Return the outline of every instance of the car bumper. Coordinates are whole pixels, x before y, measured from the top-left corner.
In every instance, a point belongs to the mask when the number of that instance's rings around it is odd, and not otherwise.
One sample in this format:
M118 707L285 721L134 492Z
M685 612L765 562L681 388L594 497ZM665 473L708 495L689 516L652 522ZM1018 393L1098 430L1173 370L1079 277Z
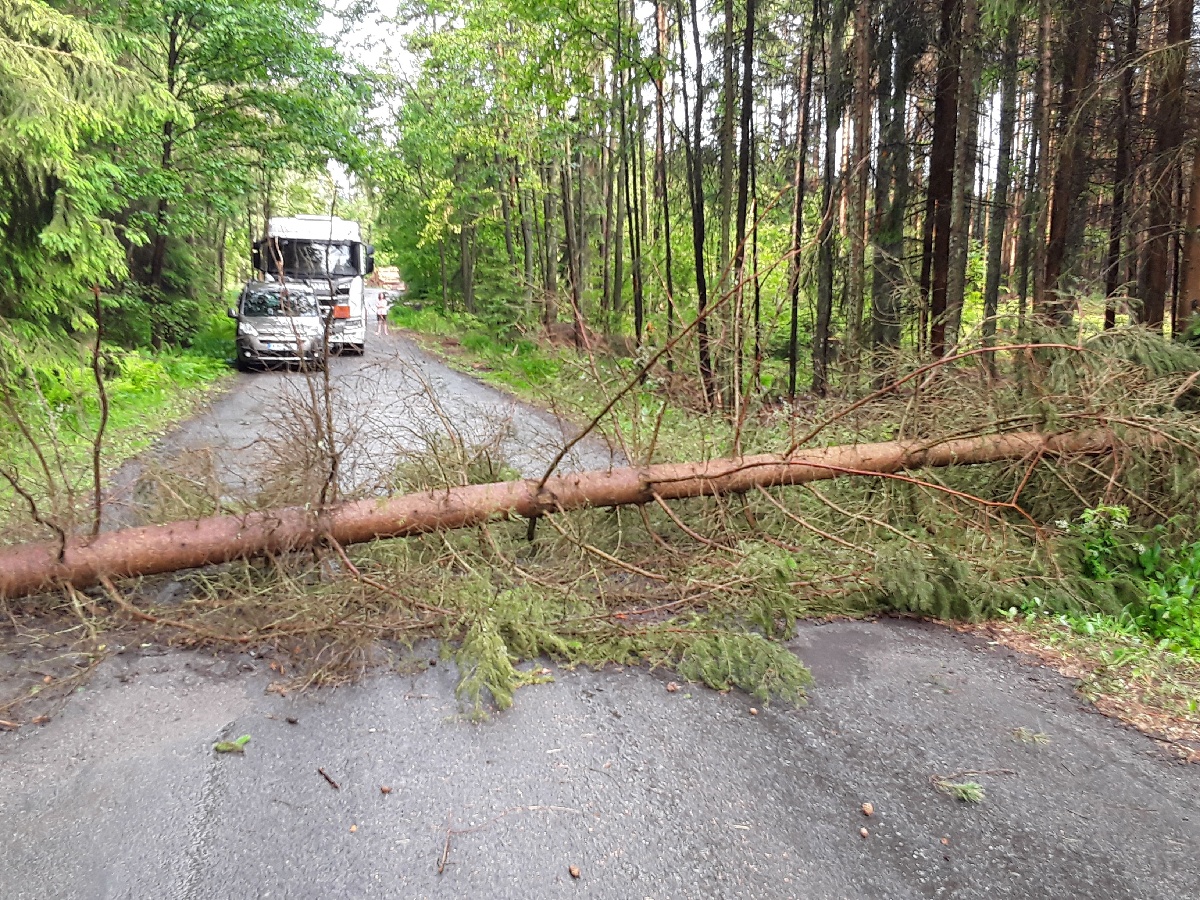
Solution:
M284 342L265 341L238 339L237 344L238 359L247 363L298 363L304 361L312 362L320 360L323 355L319 347L302 347Z

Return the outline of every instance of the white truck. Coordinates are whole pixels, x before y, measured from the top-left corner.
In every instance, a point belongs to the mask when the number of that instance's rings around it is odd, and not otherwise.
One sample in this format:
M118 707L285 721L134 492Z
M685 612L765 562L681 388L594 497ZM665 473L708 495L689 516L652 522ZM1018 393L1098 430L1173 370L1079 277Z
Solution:
M265 237L253 244L252 266L269 280L304 283L312 290L324 316L330 319L329 349L334 352L348 351L359 354L364 352L368 316L374 313L368 310L364 295L364 278L374 270L374 247L362 242L359 224L336 216L316 215L299 215L290 217L271 217Z

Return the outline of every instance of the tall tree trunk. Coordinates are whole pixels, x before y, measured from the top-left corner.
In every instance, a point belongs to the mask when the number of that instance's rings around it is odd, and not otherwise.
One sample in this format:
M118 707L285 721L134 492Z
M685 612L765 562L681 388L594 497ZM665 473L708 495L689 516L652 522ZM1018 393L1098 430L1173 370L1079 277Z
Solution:
M602 164L604 171L604 188L605 208L601 247L602 281L601 311L606 320L615 306L613 299L613 288L611 270L615 196L617 189L615 184L616 156L612 144L612 136L614 116L611 106L605 109L605 120L603 128L602 157ZM614 102L617 95L617 72L614 64L612 75L612 98Z
M1193 151L1190 175L1189 196L1186 228L1183 247L1182 280L1182 293L1180 302L1179 329L1178 338L1188 334L1195 322L1197 313L1200 309L1200 142Z
M556 186L557 168L551 163L541 164L543 179L543 232L544 236L543 251L545 262L544 274L543 325L547 328L558 320L558 268L559 242L557 234Z
M584 346L585 326L582 314L582 288L580 280L578 253L578 235L575 203L572 190L573 178L570 169L571 150L569 139L561 167L560 181L567 266L574 331L574 340L577 348Z
M818 290L813 345L813 370L812 389L815 394L824 395L828 389L828 368L830 360L830 332L832 316L835 243L833 229L837 198L835 188L835 166L838 133L844 105L842 66L848 0L832 0L831 39L827 50L824 68L824 78L826 87L825 140L822 180L822 216L818 238Z
M1050 224L1042 289L1038 302L1040 316L1050 324L1063 325L1070 321L1071 309L1066 279L1071 227L1076 216L1080 215L1079 203L1086 187L1087 133L1090 123L1085 120L1084 113L1090 98L1090 81L1095 61L1105 0L1089 0L1068 13L1065 23L1064 64L1060 109L1060 136L1050 209Z
M753 150L751 143L751 117L753 109L753 48L755 25L755 0L746 0L746 19L742 52L742 91L740 107L740 142L738 164L736 228L733 266L734 312L734 337L732 382L735 405L742 386L742 349L741 330L745 275L744 274L746 253L746 224L749 194L750 157Z
M656 2L656 51L658 59L658 70L655 77L656 99L656 150L655 155L656 195L661 211L665 259L665 279L667 312L666 335L668 344L673 336L675 314L674 299L673 264L671 238L670 205L668 191L665 132L665 111L666 99L664 95L663 73L667 64L668 30L666 4L663 0ZM668 355L668 367L673 368L673 358Z
M718 208L720 235L718 262L720 277L718 288L719 294L724 295L728 282L730 259L730 242L732 210L736 126L737 122L735 118L737 85L735 33L735 10L733 0L723 0L722 71L722 112L719 136L719 177Z
M991 346L996 332L1005 225L1008 216L1009 196L1012 168L1012 149L1016 114L1017 68L1021 22L1017 15L1012 15L1006 23L1001 63L1001 103L999 127L999 143L996 166L995 189L987 239L988 249L987 273L984 294L984 310L983 337L985 345Z
M1126 184L1130 176L1131 162L1129 131L1132 112L1133 81L1139 28L1140 0L1130 0L1126 28L1124 53L1121 59L1122 67L1115 139L1116 146L1113 193L1105 271L1105 294L1106 298L1104 330L1115 328L1116 296L1120 287L1120 266L1123 231L1125 226Z
M936 79L933 136L929 160L929 173L922 269L922 293L929 295L930 345L934 357L941 357L945 347L945 320L947 293L951 215L958 107L958 94L961 54L961 0L942 0L939 40L939 59Z
M910 186L910 146L906 136L906 110L909 91L919 59L926 45L920 28L890 4L884 11L886 25L881 34L879 57L878 105L880 144L876 186L872 294L872 342L877 347L894 348L899 346L901 337L901 303L904 284L902 262Z
M520 182L517 170L514 167L513 176L520 208L522 243L523 248L524 310L527 319L532 313L533 292L535 279L535 262L536 252L532 212L533 198L527 196L526 188Z
M796 153L794 178L795 182L795 196L793 205L791 255L789 270L790 314L788 397L794 401L797 389L799 301L802 264L803 227L806 186L806 169L814 50L816 49L818 5L822 0L813 0L812 15L806 23L807 39L801 66L802 76L798 91L799 110L797 116Z
M970 204L975 175L978 123L977 101L981 61L978 43L978 26L979 10L977 0L962 0L962 16L960 33L961 57L953 181L951 200L944 339L946 348L952 352L958 343L966 288L966 274L970 240Z
M496 152L494 157L505 232L505 244L510 270L515 274L517 270L510 195L510 176L507 168L501 160L500 154Z
M1153 66L1158 73L1154 101L1155 143L1147 239L1148 259L1143 321L1154 330L1162 331L1168 283L1169 249L1174 220L1171 171L1184 136L1184 111L1186 107L1185 80L1188 64L1193 0L1165 0L1167 7L1166 45Z
M871 0L857 0L855 12L853 102L851 108L853 127L853 147L848 176L849 267L844 305L846 317L846 338L844 346L851 360L856 356L862 344L863 314L866 279L867 197L870 174L871 98L870 90L871 70Z
M707 405L711 408L717 401L709 343L707 315L708 309L704 251L705 233L703 177L701 156L702 148L702 128L704 108L704 80L697 0L690 0L690 6L694 51L696 59L694 71L696 93L694 113L692 117L693 142L687 153L691 185L691 202L694 258L697 287L697 329L699 368Z

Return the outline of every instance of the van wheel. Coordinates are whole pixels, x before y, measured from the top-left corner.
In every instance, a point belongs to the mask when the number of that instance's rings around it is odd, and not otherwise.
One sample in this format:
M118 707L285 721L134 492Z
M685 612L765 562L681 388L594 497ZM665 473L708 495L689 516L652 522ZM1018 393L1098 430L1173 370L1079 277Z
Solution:
M234 362L236 370L243 373L250 372L252 369L251 363L241 357L237 357Z

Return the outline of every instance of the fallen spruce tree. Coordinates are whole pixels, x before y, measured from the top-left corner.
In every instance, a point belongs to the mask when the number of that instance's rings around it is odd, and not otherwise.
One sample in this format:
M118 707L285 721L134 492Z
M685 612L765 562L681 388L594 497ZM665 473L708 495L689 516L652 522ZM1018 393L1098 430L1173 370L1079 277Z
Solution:
M344 503L319 512L295 507L237 515L218 515L184 522L124 529L93 536L18 545L0 551L0 597L13 598L66 587L83 588L107 579L161 574L257 556L279 554L326 544L346 545L468 527L515 517L534 519L545 514L590 508L633 506L695 497L739 494L761 488L800 484L851 476L885 476L915 469L1109 453L1115 437L1105 428L1051 434L1029 431L933 442L899 441L832 446L784 457L771 455L584 472L536 480L498 482ZM1022 513L1015 503L995 503L1000 506Z

